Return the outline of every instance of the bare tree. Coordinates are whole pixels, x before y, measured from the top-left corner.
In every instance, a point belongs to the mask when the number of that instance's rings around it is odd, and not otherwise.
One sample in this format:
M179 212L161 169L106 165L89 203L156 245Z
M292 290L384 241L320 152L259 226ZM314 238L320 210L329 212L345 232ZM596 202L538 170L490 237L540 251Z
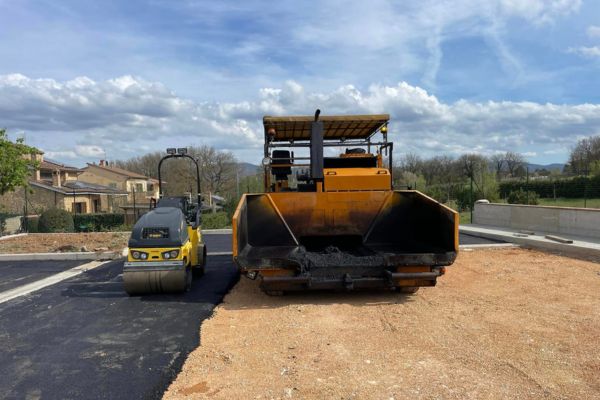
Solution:
M239 174L239 167L235 158L231 152L225 152L219 151L210 146L192 147L191 152L199 161L201 166L201 172L204 188L213 193L222 193L230 190L235 187L236 181L236 175Z
M498 179L502 178L502 176L505 170L504 165L505 167L505 156L502 154L494 154L490 159L493 168L497 178Z
M512 177L517 176L517 169L525 164L525 160L522 154L514 152L506 152L504 156L504 161L509 174Z
M421 173L423 161L419 155L412 153L406 153L405 155L400 157L399 167L403 171L407 171L416 174Z
M231 197L236 193L236 175L238 171L238 163L232 153L220 151L208 146L193 147L188 147L188 154L199 160L200 168L202 191ZM162 172L163 188L166 195L175 195L190 192L195 195L196 189L196 173L195 166L189 159L175 159L163 164ZM158 178L158 164L164 153L155 152L125 160L121 160L114 162L118 167L145 175L149 177Z
M464 175L469 178L475 178L483 173L488 170L489 161L486 157L479 154L465 154L460 157L458 161L462 168Z

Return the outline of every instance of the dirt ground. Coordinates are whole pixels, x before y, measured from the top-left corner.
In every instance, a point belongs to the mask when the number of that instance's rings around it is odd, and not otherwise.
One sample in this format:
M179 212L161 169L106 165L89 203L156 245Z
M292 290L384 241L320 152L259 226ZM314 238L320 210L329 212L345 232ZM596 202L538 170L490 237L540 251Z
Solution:
M56 252L81 251L84 246L86 248L82 251L120 251L127 246L127 242L130 234L129 232L95 232L91 233L60 233L28 234L28 235L0 241L0 254L5 253L23 253Z
M435 399L600 399L600 264L515 248L507 249L464 251L435 288L421 289L417 294L405 296L392 293L328 293L287 295L282 297L268 297L260 292L256 282L243 278L201 328L201 345L190 355L181 372L165 394L163 399L399 399L412 398Z

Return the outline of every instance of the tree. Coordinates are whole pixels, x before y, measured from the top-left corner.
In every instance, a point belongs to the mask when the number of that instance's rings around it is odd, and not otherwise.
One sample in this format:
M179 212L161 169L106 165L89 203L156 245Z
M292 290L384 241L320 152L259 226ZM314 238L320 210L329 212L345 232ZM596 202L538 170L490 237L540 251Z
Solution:
M190 146L187 153L197 159L200 165L201 183L201 189L203 193L210 193L233 197L236 193L238 163L232 153L220 151L208 146ZM187 192L196 193L196 173L195 166L188 158L171 160L163 163L162 170L163 189L166 195L179 195ZM164 153L155 152L125 160L116 161L117 167L158 179L157 172L158 164Z
M19 187L26 186L33 170L37 169L39 165L35 156L41 152L33 147L24 144L24 139L20 138L13 142L9 140L5 129L0 129L0 195L13 191Z
M487 199L494 202L498 197L498 184L493 173L489 171L490 160L484 156L477 154L465 154L458 159L466 177L473 181L474 189L474 194L475 198L470 199L474 202L477 198L482 199Z
M568 172L580 175L587 175L591 173L595 162L600 161L600 136L590 136L590 137L579 140L575 147L571 151L568 163Z
M420 156L416 154L412 153L407 153L400 158L399 166L400 170L407 171L415 174L419 174L422 170L422 166L423 162Z
M504 160L509 174L511 177L515 177L519 168L525 163L524 157L520 153L512 152L506 152L504 156Z
M497 179L501 179L503 174L505 170L504 165L505 167L505 158L504 154L495 154L490 158L493 167L496 174Z

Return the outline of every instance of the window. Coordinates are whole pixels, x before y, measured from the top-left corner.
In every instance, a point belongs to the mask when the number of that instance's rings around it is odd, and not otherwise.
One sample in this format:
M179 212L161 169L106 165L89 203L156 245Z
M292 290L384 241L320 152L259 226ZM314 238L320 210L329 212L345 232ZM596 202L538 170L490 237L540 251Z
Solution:
M136 183L135 186L135 191L138 192L142 192L144 191L143 186L144 185L140 183Z
M112 182L108 184L108 188L109 187L113 189L116 189L117 187L117 183Z

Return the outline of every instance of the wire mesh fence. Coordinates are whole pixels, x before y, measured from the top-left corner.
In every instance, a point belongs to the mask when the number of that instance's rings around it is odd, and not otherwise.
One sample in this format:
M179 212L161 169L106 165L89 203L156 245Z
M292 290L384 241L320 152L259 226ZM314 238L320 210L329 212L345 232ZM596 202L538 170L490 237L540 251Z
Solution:
M503 180L466 178L461 180L427 185L424 181L415 181L411 183L401 182L396 182L395 187L399 189L413 189L418 190L461 213L461 222L466 223L470 222L475 201L483 199L499 203L581 208L600 208L600 177L577 176L556 178L546 177L539 177Z

